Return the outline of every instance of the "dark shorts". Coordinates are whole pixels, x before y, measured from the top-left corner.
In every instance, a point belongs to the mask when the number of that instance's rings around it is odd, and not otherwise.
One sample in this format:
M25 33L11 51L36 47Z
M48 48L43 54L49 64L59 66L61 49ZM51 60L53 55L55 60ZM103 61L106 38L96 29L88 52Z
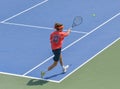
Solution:
M53 50L52 51L54 55L53 60L57 62L58 61L59 61L61 53L61 48Z

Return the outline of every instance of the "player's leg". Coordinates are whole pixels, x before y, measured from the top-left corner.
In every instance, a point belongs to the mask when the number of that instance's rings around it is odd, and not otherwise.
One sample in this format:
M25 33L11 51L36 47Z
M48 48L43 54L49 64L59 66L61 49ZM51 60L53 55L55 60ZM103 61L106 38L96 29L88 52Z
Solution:
M47 70L44 72L42 70L41 75L42 79L43 77L46 73L47 72L51 70L57 65L60 58L60 50L62 49L55 49L57 50L52 50L52 51L54 55L53 60L54 60L53 64L49 66Z
M62 58L62 54L60 54L60 65L63 66L64 66Z
M54 63L48 67L48 71L49 71L55 67L58 63L57 61L54 61Z
M64 64L62 58L62 54L60 54L60 64L62 67L64 74L66 72L69 67L69 65L64 66Z

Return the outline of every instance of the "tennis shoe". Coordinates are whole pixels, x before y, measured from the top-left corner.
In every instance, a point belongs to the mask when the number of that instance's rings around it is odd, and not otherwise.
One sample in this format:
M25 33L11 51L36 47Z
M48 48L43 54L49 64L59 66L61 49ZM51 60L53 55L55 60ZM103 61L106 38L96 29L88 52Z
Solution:
M63 67L63 73L67 73L66 72L69 67L69 65L67 65Z
M41 78L43 78L44 77L46 73L42 71L41 74Z

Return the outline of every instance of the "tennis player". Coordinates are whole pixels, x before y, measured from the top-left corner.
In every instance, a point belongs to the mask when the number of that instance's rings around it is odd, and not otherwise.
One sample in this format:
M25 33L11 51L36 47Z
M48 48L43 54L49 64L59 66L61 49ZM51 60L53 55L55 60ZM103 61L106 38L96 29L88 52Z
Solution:
M63 24L59 23L55 23L54 27L55 29L55 31L50 34L50 38L51 48L54 55L53 60L54 60L53 64L49 66L47 70L44 72L42 70L41 74L41 78L43 78L43 76L47 73L45 72L49 71L55 67L58 63L59 61L60 63L60 64L63 70L63 74L64 73L66 72L68 67L70 66L68 65L64 66L63 62L62 57L61 51L64 38L65 37L69 35L71 31L69 28L66 32L63 32L63 28L64 28Z

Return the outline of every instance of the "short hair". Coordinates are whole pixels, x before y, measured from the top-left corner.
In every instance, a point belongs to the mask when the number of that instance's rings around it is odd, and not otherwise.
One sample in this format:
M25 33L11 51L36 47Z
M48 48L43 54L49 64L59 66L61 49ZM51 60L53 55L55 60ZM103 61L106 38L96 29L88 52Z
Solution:
M55 23L54 28L59 31L59 30L63 29L63 24L59 23Z

